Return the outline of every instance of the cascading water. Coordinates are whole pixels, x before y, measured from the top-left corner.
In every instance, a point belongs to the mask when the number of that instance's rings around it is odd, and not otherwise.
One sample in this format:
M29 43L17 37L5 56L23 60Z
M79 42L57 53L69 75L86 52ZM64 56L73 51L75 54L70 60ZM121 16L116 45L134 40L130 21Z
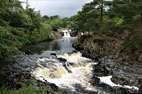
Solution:
M70 34L70 30L63 30L64 36L62 37L71 37Z
M67 60L66 62L62 62L52 58L53 59L46 58L38 59L36 63L37 63L39 67L32 71L32 75L36 77L36 79L40 80L45 81L45 80L51 83L53 83L57 85L58 87L63 88L68 88L74 91L76 90L75 85L78 84L82 86L85 90L90 90L96 92L96 88L91 85L89 81L91 80L92 76L92 65L97 63L94 62L90 59L83 57L82 57L81 53L75 53L71 54L63 53L65 54L61 54L57 55L57 58L63 58ZM46 63L45 64L43 67L42 63Z
M59 88L68 89L77 93L78 94L89 94L83 92L94 92L92 93L99 91L99 89L95 88L98 86L93 86L91 82L93 78L93 74L92 69L93 71L93 66L97 64L97 63L90 59L82 56L83 55L79 52L72 52L75 50L72 46L73 41L77 38L73 37L67 37L66 34L63 38L49 43L42 43L45 44L49 44L47 45L45 45L45 49L47 47L47 49L39 54L28 55L24 55L16 56L15 58L15 62L12 68L10 69L15 72L13 73L27 71L31 73L33 77L34 77L37 79L45 82L46 81L52 83L53 83L59 87ZM122 87L124 86L114 84L111 80L111 76L106 76L108 77L97 77L99 78L101 82L108 84L113 87L114 86ZM30 45L31 50L36 47L35 46L34 44L32 48ZM36 46L38 46L38 50L41 45L40 44ZM126 86L127 88L131 88L133 87L131 87ZM50 48L46 46L49 46L50 44ZM134 87L132 88L139 89ZM104 94L106 93L102 93L100 94ZM29 46L28 49L29 51Z

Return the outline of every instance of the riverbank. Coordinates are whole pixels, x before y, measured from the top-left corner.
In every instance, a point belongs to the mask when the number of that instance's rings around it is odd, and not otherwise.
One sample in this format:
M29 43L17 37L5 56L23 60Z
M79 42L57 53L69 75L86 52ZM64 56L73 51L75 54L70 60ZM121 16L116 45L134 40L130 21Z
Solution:
M126 85L135 86L140 88L142 83L141 84L142 78L142 65L140 61L134 58L140 55L135 55L134 57L133 53L127 55L124 53L124 47L126 51L126 49L122 44L124 43L125 39L129 34L126 32L124 32L122 38L119 34L120 37L111 37L105 34L103 35L93 34L95 35L85 35L78 39L73 45L76 49L81 51L82 52L84 56L89 57L99 62L99 65L95 66L94 67L94 75L99 76L107 76L112 75L112 79L111 80L117 84ZM137 53L138 51L134 52Z
M41 94L56 94L54 93L61 94L75 94L75 92L74 92L67 88L68 89L63 89L58 87L54 84L50 83L46 81L42 81L35 78L34 75L31 75L31 71L35 69L34 68L42 67L40 66L38 66L39 60L49 57L50 57L51 59L52 55L50 56L51 53L55 53L61 50L63 50L60 52L71 52L74 50L71 45L74 40L77 38L73 37L75 38L70 37L72 38L63 38L46 42L42 42L38 44L27 45L24 52L28 50L32 53L30 54L24 53L20 55L16 55L12 61L10 62L8 62L8 66L2 66L5 68L4 75L0 77L1 81L0 82L0 94L9 94L10 91L11 93L12 94L27 94L26 92L30 91L31 93L29 94L34 94L39 92ZM45 64L43 66L51 62L52 61L48 61L44 63L40 62L41 64ZM54 67L50 66L52 67L48 67L52 70L54 70ZM30 83L31 81L35 81L31 83ZM16 93L19 92L21 93ZM52 63L54 63L53 61ZM24 83L24 87L23 85ZM52 72L51 73L52 75ZM2 92L4 93L1 93Z
M61 81L57 81L56 80L58 80L58 76L59 74L62 79L64 73L62 69L67 72L64 68L65 65L63 61L59 61L60 59L59 57L59 59L54 56L51 56L54 54L52 53L57 54L56 52L60 52L61 55L61 57L63 52L71 52L74 50L71 45L72 43L76 38L75 37L73 38L64 38L56 40L49 42L43 42L38 45L35 45L34 43L33 47L38 48L40 49L39 45L42 47L49 45L50 47L47 49L41 49L41 53L38 53L38 54L34 52L31 54L24 54L18 55L13 58L15 58L11 64L8 69L13 74L9 74L8 78L6 81L6 77L2 79L1 77L1 79L5 85L6 88L1 88L0 91L1 94L9 94L10 91L11 93L12 94L27 94L26 92L30 91L30 94L34 94L39 92L41 94L64 94L79 94L74 91L71 90L66 83L68 83L68 81L65 82L65 83ZM69 84L70 85L76 88L77 88L77 92L84 92L87 94L91 94L83 90L84 88L77 84L73 85L71 84L75 81L71 79L69 80L74 81ZM55 80L55 82L55 84L51 84L49 79ZM65 84L65 86L61 84L59 86L54 85L57 84L58 85L58 82L61 83ZM30 82L34 80L34 82L30 83ZM37 70L41 68L41 72L40 70ZM29 45L31 48L32 49L31 45ZM30 50L28 46L27 48ZM63 64L64 66L62 66L62 62ZM74 76L76 73L75 71ZM80 75L82 74L77 74ZM44 71L44 75L43 73ZM31 74L32 72L32 76ZM39 78L38 76L39 74ZM23 85L24 83L24 87ZM65 87L66 85L66 89Z
M15 77L12 79L11 78L10 80L9 75L11 75L11 72L9 71L9 67L7 67L14 63L13 60L14 55L17 55L23 53L27 54L31 54L33 53L32 51L27 49L26 50L22 50L26 47L25 46L29 45L33 44L31 45L35 44L45 41L50 41L62 38L62 36L59 32L54 31L50 32L50 34L51 35L47 35L47 39L45 40L39 40L39 41L35 43L31 41L32 42L25 42L26 43L22 44L24 42L22 40L20 43L18 42L17 46L18 45L21 43L22 45L21 45L17 47L14 48L16 49L15 51L12 47L11 49L7 48L0 48L0 52L1 51L4 53L0 53L0 55L4 56L1 58L0 64L1 62L0 69L0 88L5 87L5 88L9 88L9 86L12 88L16 88L13 86L15 83L15 86L17 82L21 82L22 83L21 81L17 81L13 83L14 82L9 83L10 81L8 80L14 81L16 79L20 79ZM17 41L14 42L17 43ZM25 80L24 77L23 79ZM31 80L33 79L28 79ZM12 48L12 52L11 50ZM44 50L43 48L42 50ZM50 39L49 37L50 36Z
M8 86L7 88L11 87L13 89L10 89L6 90L8 92L13 92L15 93L12 94L18 94L16 92L21 92L23 93L19 93L22 94L24 93L22 91L28 92L30 90L31 94L40 92L40 94L44 94L49 93L53 94L57 93L62 94L81 94L79 93L88 94L99 94L99 92L102 94L132 94L137 94L137 91L132 89L117 87L112 87L107 84L101 83L103 82L99 76L100 75L97 76L94 71L98 70L94 70L96 65L97 66L99 65L94 61L93 61L89 58L83 57L81 53L79 52L74 51L75 49L71 46L73 42L77 38L73 37L75 38L69 37L71 38L64 38L57 40L56 40L49 42L43 42L37 45L33 45L26 48L29 49L33 49L32 47L36 48L41 50L41 52L39 53L34 52L31 54L27 54L17 55L13 61L11 65L9 65L9 71L13 74L9 76L8 80L5 78L2 79L3 83L5 80L5 84ZM5 90L6 89L1 88L1 92L5 91ZM45 46L47 49L42 50ZM51 46L48 49L47 45ZM93 69L93 73L95 74L92 74L92 68ZM105 80L109 78L107 76ZM97 73L100 74L99 70ZM6 93L1 93L4 94L8 94ZM28 84L32 81L32 83ZM42 47L41 49L39 48Z
M55 84L50 83L46 81L42 82L44 81L37 80L33 77L32 76L29 72L24 72L13 76L9 76L11 77L7 80L9 81L5 83L5 86L1 87L0 90L0 94L56 94L54 93L61 94L67 94L67 92L72 92L70 91L58 88Z
M38 51L40 52L45 50L49 48L48 47L51 45L45 44L43 47L39 45L38 47L37 45L43 43L47 43L55 40L60 39L63 37L61 33L60 32L52 31L50 35L52 37L50 39L46 40L42 40L37 43L33 43L27 44L20 48L19 50L23 53L27 54L31 54L35 52L39 52ZM33 46L31 50L31 47L32 45L36 45L34 48ZM46 46L45 47L45 45L46 45Z

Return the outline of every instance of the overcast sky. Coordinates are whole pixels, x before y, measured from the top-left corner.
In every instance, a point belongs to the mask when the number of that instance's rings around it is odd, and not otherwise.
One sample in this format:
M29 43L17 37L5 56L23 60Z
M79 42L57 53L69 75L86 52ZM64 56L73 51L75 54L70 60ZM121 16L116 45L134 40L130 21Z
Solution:
M78 11L82 9L82 6L86 3L93 1L91 0L28 0L29 4L31 8L35 8L36 11L40 10L40 12L42 16L45 15L51 16L56 15L58 15L62 17L69 17L75 15ZM22 1L27 1L25 0L19 0Z

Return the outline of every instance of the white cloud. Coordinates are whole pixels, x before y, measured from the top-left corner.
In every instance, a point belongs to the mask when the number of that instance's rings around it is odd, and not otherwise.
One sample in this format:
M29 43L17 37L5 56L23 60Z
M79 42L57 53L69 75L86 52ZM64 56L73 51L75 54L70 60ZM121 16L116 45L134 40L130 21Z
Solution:
M36 11L40 10L41 14L43 15L47 15L51 16L56 15L60 15L62 17L69 17L76 14L77 12L77 11L81 10L82 6L86 3L93 1L91 0L29 0L29 3L30 7L35 8ZM27 1L25 0L19 0L22 1Z

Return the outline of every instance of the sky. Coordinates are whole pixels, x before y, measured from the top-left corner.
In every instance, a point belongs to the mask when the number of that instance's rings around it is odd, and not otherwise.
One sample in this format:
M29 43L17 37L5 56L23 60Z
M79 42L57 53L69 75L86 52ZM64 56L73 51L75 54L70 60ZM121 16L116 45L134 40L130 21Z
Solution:
M86 3L88 3L92 1L93 0L28 0L29 4L31 8L35 8L36 11L39 11L39 9L42 16L46 15L50 16L59 15L61 17L70 17L76 14L77 14L78 11L82 9L82 6ZM19 0L22 1L26 2L26 0ZM25 4L22 5L25 7Z

